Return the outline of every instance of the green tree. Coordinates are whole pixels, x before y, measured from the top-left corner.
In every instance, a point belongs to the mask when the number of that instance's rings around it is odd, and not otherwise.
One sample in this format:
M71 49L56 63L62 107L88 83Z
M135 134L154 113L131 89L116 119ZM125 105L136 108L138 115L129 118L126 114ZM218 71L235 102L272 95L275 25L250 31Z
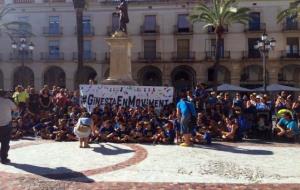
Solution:
M291 3L290 4L289 8L286 9L280 12L277 16L277 21L280 22L284 20L284 19L288 17L294 18L296 19L299 12L300 14L300 0L297 0Z
M249 13L250 9L241 7L242 8L234 8L238 5L238 0L212 0L211 3L201 3L193 9L189 17L191 22L195 23L196 22L205 22L204 28L212 27L216 36L216 46L215 59L213 68L214 72L213 88L216 90L218 83L218 75L219 65L221 53L221 41L223 37L225 31L225 27L237 23L246 24L249 20Z

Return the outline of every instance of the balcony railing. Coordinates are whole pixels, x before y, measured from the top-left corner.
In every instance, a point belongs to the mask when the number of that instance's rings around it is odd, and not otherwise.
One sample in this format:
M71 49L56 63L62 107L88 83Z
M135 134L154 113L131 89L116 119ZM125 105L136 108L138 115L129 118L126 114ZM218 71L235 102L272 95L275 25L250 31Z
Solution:
M61 36L63 33L63 28L61 27L43 27L43 34L46 36Z
M33 3L36 1L34 0L14 0L13 3L16 4L24 4Z
M22 59L24 59L24 61L32 61L33 59L33 54L31 53L24 53L24 55L23 55L20 53L10 53L9 57L10 61L15 61L22 62Z
M298 51L285 51L287 50L281 52L281 59L300 59L300 53L299 49Z
M244 51L243 54L243 59L260 59L261 57L261 55L259 51Z
M42 52L41 55L41 59L42 61L51 62L63 61L64 59L64 53L56 53Z
M44 3L62 3L66 2L66 0L44 0Z
M248 24L245 29L245 32L265 32L266 30L266 23L258 23L256 24Z
M89 26L91 27L83 27L83 35L86 36L94 36L95 34L95 30L93 26ZM75 34L77 34L77 27L75 27Z
M140 31L142 35L154 35L159 34L160 30L160 28L157 24L155 27L151 28L152 27L147 27L143 25L143 26L140 27Z
M161 53L159 52L139 52L138 55L138 61L141 62L157 62L161 61Z
M83 54L83 58L84 62L95 62L96 60L96 53L94 52L84 52ZM76 61L77 63L78 59L78 52L73 52L73 61Z
M286 23L287 22L283 23L283 31L296 31L300 30L299 25L299 23L298 22Z
M172 61L179 62L194 62L195 60L195 52L172 52Z
M205 59L207 60L211 60L215 59L216 53L215 51L206 51L205 54ZM220 59L230 59L231 57L230 51L223 51L225 52L221 52L220 57Z
M215 28L216 27L211 26L207 27L207 33L210 34L214 34L215 32ZM229 25L224 25L224 33L227 33L229 31L228 26Z
M174 34L177 35L189 35L193 34L193 25L189 25L188 27L181 27L177 25L175 25L174 28Z

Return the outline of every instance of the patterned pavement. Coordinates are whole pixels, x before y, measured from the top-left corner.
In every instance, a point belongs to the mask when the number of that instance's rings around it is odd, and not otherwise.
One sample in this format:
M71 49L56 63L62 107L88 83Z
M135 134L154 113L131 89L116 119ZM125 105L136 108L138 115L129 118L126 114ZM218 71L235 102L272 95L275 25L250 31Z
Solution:
M204 150L208 147L198 147L204 149L191 149L186 152L181 153L180 147L156 146L131 144L123 145L106 144L106 150L99 153L108 156L100 158L112 160L111 163L99 165L103 167L89 168L81 171L80 166L76 166L67 172L63 170L61 171L53 169L48 174L46 170L34 171L33 165L31 168L22 167L20 163L27 161L25 156L21 159L19 154L25 154L35 149L43 148L42 146L50 147L55 145L68 150L70 146L74 147L77 143L71 144L37 140L33 141L21 141L12 143L11 149L11 154L14 159L11 166L0 166L0 190L53 190L69 190L89 189L93 190L104 189L177 189L206 189L211 190L215 189L222 190L229 190L233 189L240 190L268 190L283 189L300 190L300 174L293 168L286 172L296 171L292 175L293 179L281 178L275 183L268 183L268 181L249 182L245 183L238 178L231 179L228 183L224 184L223 178L218 178L206 181L200 178L205 176L189 176L185 174L174 174L174 181L170 180L169 176L164 176L164 169L155 173L150 173L145 170L145 166L148 166L147 162L152 163L158 160L165 155L160 152L169 151L173 152L182 158L181 154L189 156L188 154L195 154L195 151L204 151L213 152L222 150L223 151L232 148L229 153L223 155L236 154L242 157L245 153L249 155L263 153L257 157L268 156L273 160L278 159L274 155L286 153L281 150L289 149L290 155L286 154L289 159L291 154L295 156L294 160L296 169L300 164L299 156L300 148L300 144L271 143L257 142L256 143L250 142L242 143L242 148L240 143L216 143L209 148L210 150ZM163 165L179 165L176 161L167 160ZM263 147L265 152L255 152L258 146ZM111 154L113 149L123 152L116 154ZM185 178L182 183L175 175ZM195 160L183 160L191 163ZM39 156L30 154L33 158ZM107 147L112 147L111 151ZM35 161L40 161L37 157ZM186 166L191 166L188 162ZM61 161L63 164L66 160ZM54 166L48 165L49 168ZM245 151L247 147L251 147ZM273 178L266 180L274 180ZM18 169L11 169L14 167ZM245 174L238 174L242 176ZM220 184L218 180L221 179ZM171 151L170 148L175 150ZM197 179L200 179L198 183Z

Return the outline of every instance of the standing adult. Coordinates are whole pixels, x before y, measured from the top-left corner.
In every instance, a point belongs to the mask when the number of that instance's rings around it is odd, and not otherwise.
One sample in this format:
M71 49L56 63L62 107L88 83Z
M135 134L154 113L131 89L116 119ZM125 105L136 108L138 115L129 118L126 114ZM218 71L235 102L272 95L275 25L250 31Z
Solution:
M10 147L9 145L11 136L12 126L11 127L12 114L11 116L12 111L16 111L17 109L16 105L10 100L6 98L4 98L5 95L3 91L1 89L0 91L0 108L1 112L0 117L0 135L1 149L0 154L1 158L1 162L2 164L6 164L10 163L10 160L8 158L8 152Z
M192 117L195 116L196 116L196 111L194 105L186 100L186 96L187 96L185 91L182 91L180 95L181 99L180 100L177 104L177 117L180 122L181 128L181 134L182 132L184 142L179 145L181 146L192 146L191 140L192 124Z

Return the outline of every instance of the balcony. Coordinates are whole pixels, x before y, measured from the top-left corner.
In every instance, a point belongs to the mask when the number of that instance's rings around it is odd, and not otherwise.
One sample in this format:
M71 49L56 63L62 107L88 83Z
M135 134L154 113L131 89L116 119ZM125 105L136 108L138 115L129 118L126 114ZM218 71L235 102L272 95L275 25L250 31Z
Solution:
M281 59L288 60L300 59L300 51L285 51L287 50L281 52Z
M43 33L45 36L54 37L58 37L63 35L63 27L43 27Z
M261 55L259 51L243 51L243 59L260 59L261 57Z
M157 25L154 27L144 26L144 25L140 27L140 31L141 35L158 35L160 31L160 27Z
M96 62L96 53L94 52L84 52L83 54L83 58L84 62ZM73 61L76 62L78 61L78 52L73 52Z
M181 27L177 25L175 25L174 28L174 35L192 35L193 33L193 25L189 25L188 27Z
M248 24L245 29L245 32L255 33L256 32L261 32L261 33L266 31L266 23L257 23L253 24Z
M195 52L172 52L172 61L177 62L194 62L195 60Z
M207 29L207 33L210 34L215 34L215 27L211 26L208 26ZM228 25L224 25L224 33L228 33L229 29L228 30Z
M90 27L83 27L83 35L86 36L90 36L90 37L95 35L95 30L93 26L88 26ZM77 35L77 27L75 27L75 35Z
M61 52L55 53L51 53L51 54L48 52L42 52L41 55L41 60L47 62L59 62L64 61L64 53L59 53Z
M33 3L36 1L34 0L13 0L13 3L16 4L24 4Z
M23 59L24 61L25 62L29 62L33 61L33 54L31 53L24 53L24 55L23 55L20 53L12 52L14 53L10 53L9 58L10 61L17 62L22 62Z
M294 22L288 23L284 22L286 23L283 23L283 26L282 31L284 32L295 31L299 31L300 30L298 22Z
M216 52L214 51L206 51L205 54L205 60L214 60L215 58L215 56ZM222 53L221 51L220 59L229 59L231 58L230 51L223 51Z
M145 63L147 63L160 62L161 60L161 53L159 52L139 52L138 55L138 59L137 61Z

